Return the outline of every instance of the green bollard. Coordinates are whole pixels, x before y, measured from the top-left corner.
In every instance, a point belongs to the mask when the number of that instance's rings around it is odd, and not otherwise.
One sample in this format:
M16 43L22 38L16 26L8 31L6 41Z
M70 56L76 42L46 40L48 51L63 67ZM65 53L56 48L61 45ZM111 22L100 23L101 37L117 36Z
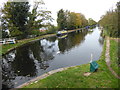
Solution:
M93 60L90 64L90 72L94 72L98 69L99 65L94 61Z

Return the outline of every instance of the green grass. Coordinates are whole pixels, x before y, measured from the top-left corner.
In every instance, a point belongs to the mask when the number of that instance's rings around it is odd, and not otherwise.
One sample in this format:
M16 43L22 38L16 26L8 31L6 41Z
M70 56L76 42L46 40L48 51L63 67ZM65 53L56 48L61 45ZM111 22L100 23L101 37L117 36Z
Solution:
M15 44L13 44L1 45L0 48L3 48L1 49L0 50L0 55L7 53L8 51L12 49L20 46L29 42L39 39L47 37L54 35L56 34L49 34L47 35L41 36L34 38L26 39L17 41L19 42Z
M114 40L110 40L110 54L111 66L114 71L118 74L118 42L117 42Z
M96 62L99 64L99 68L97 72L92 73L91 75L87 77L83 75L85 72L89 72L90 66L89 64L81 65L80 66L72 67L64 71L56 73L52 75L47 77L47 78L40 80L36 83L30 84L29 85L22 88L20 89L29 88L118 88L118 79L115 78L109 70L106 64L105 59L105 47L106 47L104 43L104 48L101 56L99 61Z

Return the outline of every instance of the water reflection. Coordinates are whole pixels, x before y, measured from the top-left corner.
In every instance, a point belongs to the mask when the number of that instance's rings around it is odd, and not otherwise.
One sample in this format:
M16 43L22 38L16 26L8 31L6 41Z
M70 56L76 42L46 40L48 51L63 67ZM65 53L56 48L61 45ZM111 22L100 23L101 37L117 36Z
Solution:
M82 33L77 32L79 33L72 32L74 33L72 33L69 35L68 35L67 39L60 39L58 43L59 49L63 54L65 51L68 51L73 48L77 46L85 40L85 36L87 33L86 32Z
M14 87L14 83L10 81L14 80L16 75L12 69L11 63L9 62L12 57L12 55L6 55L2 61L2 82L3 86L2 84L3 89L5 87L11 88L9 87L13 88ZM11 52L11 54L12 54L12 53Z
M15 74L16 72L17 76L27 76L25 75L35 76L36 74L36 69L33 58L30 57L31 53L30 54L30 49L26 46L18 48L17 47L15 57L13 62L11 63L12 69L14 72Z
M88 34L87 30L83 32L75 32L69 33L67 37L65 38L58 39L57 37L52 37L36 41L18 48L15 50L4 56L2 63L2 73L3 79L2 81L4 88L12 88L17 86L35 77L40 75L53 69L56 69L60 67L68 66L73 65L82 64L80 60L80 58L79 56L77 59L76 54L80 56L80 55L85 57L81 58L81 61L83 58L84 62L87 63L87 61L85 62L88 58L85 58L90 54L86 53L86 55L87 56L81 55L82 47L87 45L86 44L86 43L89 44L90 40L86 38L86 34L87 36ZM97 45L96 47L100 48L100 50L96 51L95 52L99 54L100 54L101 50L102 49L98 46L100 45L94 44ZM96 38L99 43L103 44L102 42L102 38L101 40L98 40L98 38ZM99 37L99 33L97 32L95 32L95 36L97 33L97 37ZM94 34L90 34L93 38L94 36ZM72 59L71 58L71 57L76 59L76 61ZM96 43L96 41L91 41L94 43ZM66 54L66 52L69 52L69 54ZM90 46L94 48L95 46ZM87 50L86 47L84 49L85 50ZM60 58L64 58L65 60L64 60ZM81 46L82 43L83 45L81 48ZM97 56L96 54L97 58L98 58L99 55ZM77 48L77 50L75 49L73 48ZM87 42L84 41L88 40ZM66 60L68 60L69 58L69 61ZM75 53L73 52L77 52ZM15 83L16 82L18 83ZM84 44L85 43L85 45Z

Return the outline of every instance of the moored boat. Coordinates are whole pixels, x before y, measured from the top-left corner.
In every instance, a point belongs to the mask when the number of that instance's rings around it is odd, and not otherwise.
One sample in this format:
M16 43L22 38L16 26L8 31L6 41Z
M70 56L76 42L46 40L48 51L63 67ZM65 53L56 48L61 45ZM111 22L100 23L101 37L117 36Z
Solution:
M67 31L65 30L61 30L63 31L58 31L57 34L57 36L66 35L67 33Z

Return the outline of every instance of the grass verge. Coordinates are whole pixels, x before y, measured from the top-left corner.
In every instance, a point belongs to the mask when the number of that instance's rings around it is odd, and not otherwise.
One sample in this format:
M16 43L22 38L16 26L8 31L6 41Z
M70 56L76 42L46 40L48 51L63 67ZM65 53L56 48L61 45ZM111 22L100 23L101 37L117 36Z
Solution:
M107 43L104 43L104 46L102 54L100 58L101 59L96 62L99 64L99 68L97 72L92 73L91 75L87 77L83 75L85 72L89 72L90 66L89 64L82 65L74 67L72 67L64 71L56 73L52 75L47 77L47 78L40 80L39 79L37 83L33 82L34 83L30 84L29 85L22 88L20 89L29 88L27 89L32 88L118 88L118 79L115 78L109 70L106 64L105 59L105 52L106 46L105 44Z
M114 40L110 40L110 54L111 66L114 71L118 74L118 42L117 42Z

